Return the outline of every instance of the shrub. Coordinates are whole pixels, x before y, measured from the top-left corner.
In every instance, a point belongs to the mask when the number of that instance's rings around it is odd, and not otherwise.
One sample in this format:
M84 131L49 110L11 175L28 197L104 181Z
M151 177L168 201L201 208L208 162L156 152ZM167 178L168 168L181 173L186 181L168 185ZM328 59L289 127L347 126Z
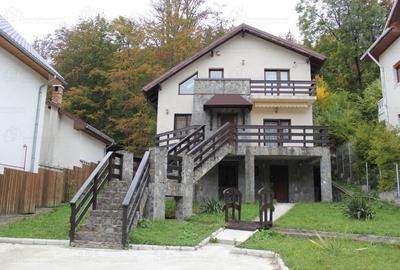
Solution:
M368 220L373 219L374 215L375 217L375 212L371 206L367 197L358 194L349 198L345 201L344 208L344 214L350 218L356 219L359 220Z
M213 214L222 212L223 208L223 203L220 201L213 198L211 198L203 201L200 206L201 213L208 213Z

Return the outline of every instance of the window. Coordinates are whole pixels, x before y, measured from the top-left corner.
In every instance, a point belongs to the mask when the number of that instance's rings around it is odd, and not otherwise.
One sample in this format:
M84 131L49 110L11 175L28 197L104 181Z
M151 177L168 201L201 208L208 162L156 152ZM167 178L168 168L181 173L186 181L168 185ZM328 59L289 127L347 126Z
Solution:
M285 81L289 80L289 70L270 70L266 69L265 72L265 80L270 80Z
M194 93L194 79L198 77L198 73L197 72L179 84L179 94L184 95L190 95Z
M222 69L209 69L209 78L212 79L220 79L224 78L224 70Z
M289 140L290 136L284 134L288 134L290 133L290 129L286 129L281 127L289 126L291 125L291 120L287 119L264 119L264 124L267 128L263 129L265 133L271 133L265 137L266 140L272 142L265 143L265 145L277 147L275 146L283 146L283 140Z
M398 63L394 65L396 76L396 80L399 84L400 80L400 60Z
M191 125L191 114L175 114L174 117L174 129L180 129L188 127Z

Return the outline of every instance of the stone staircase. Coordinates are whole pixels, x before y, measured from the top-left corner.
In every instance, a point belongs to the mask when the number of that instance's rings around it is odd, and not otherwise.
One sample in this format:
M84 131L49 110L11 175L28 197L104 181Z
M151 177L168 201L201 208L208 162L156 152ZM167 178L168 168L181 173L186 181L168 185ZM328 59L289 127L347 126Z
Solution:
M96 210L91 210L87 218L80 227L76 234L75 241L73 242L73 246L81 247L100 248L122 248L122 202L127 192L130 183L126 181L113 180L107 183L102 193L98 197Z

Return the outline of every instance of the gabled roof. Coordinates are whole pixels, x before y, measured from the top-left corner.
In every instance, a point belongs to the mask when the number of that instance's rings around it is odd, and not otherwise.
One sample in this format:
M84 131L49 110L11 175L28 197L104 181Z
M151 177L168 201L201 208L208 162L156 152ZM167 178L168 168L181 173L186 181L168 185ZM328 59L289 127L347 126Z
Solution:
M385 28L383 32L380 36L370 47L364 54L361 58L363 60L371 57L368 55L371 54L374 58L378 58L390 45L400 37L400 4L399 0L396 0L393 6L386 23Z
M55 103L51 101L46 101L47 105L52 107L56 109L57 110L59 114L64 115L68 117L74 121L74 123L73 128L80 131L84 132L98 140L99 140L109 145L115 144L115 140L87 123L78 117L71 113L66 111L60 107L60 106Z
M265 40L305 56L309 57L313 71L316 72L322 65L326 58L324 55L302 46L284 39L260 30L246 24L241 24L213 42L211 44L172 68L162 75L145 86L142 89L147 99L154 104L157 100L159 85L177 73L203 56L211 52L216 48L232 38L239 34L251 34Z
M64 78L36 51L0 14L0 46L7 50L18 58L26 64L32 67L32 68L46 78L46 75L51 75L57 79L61 83L66 84ZM49 79L49 76L45 79Z

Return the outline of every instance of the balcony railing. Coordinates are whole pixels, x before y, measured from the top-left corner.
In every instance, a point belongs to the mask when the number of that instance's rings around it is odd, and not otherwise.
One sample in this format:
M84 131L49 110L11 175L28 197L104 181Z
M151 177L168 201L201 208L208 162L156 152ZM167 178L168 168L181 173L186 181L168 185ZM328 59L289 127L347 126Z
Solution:
M308 81L278 80L250 80L250 90L251 94L260 94L274 96L316 96L316 81Z
M262 146L277 147L281 146L285 147L290 146L304 147L323 146L328 146L329 140L328 128L320 126L286 126L282 125L278 126L252 125L237 125L236 139L238 144L248 144L258 146Z

